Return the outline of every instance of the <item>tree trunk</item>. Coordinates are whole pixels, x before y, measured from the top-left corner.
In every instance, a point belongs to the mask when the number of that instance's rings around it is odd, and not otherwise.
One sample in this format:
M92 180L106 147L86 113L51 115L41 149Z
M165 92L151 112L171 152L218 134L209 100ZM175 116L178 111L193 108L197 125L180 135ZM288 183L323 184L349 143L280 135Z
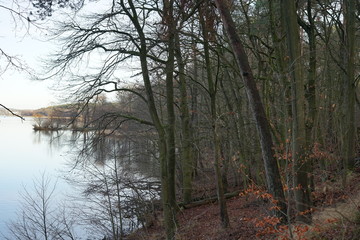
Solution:
M159 138L158 143L159 157L161 172L162 198L164 221L166 236L167 240L171 240L175 239L176 225L176 212L175 189L175 135L174 133L175 121L173 99L173 86L174 54L174 31L175 27L172 16L173 2L164 1L164 19L169 28L168 49L168 60L166 66L166 90L168 118L167 128L165 129L160 119L156 106L148 69L147 60L147 51L146 38L139 21L133 1L129 0L130 10L125 6L125 4L123 0L120 3L123 9L131 20L139 36L140 46L139 46L141 70L147 98L147 102L151 118L153 122Z
M289 57L289 66L292 82L291 86L292 104L292 153L293 161L294 183L295 198L297 213L297 220L308 223L311 222L310 204L310 196L309 181L308 177L309 173L309 163L307 160L306 154L308 150L306 147L305 110L304 82L302 72L303 71L301 57L299 27L297 23L297 15L294 0L282 0L281 3L283 21L286 28Z
M309 42L309 60L308 77L306 87L306 91L305 95L307 103L307 108L305 124L306 138L306 148L309 153L312 149L313 141L313 135L314 124L316 120L317 115L316 98L316 88L315 84L316 76L316 58L317 54L316 43L316 28L312 11L312 0L307 0L307 17L309 24L299 18L298 19L300 26L304 29L307 34ZM310 192L315 190L314 182L314 178L313 174L309 177L310 185ZM312 173L313 165L313 160L309 164L309 172Z
M275 159L272 139L269 124L264 109L248 60L246 53L238 35L236 32L235 24L231 16L227 5L227 1L223 0L216 0L215 3L220 12L221 18L230 41L238 65L242 75L248 98L257 126L260 139L263 159L264 163L268 190L270 194L272 194L277 203L278 208L275 212L276 216L280 217L284 221L286 217L286 207L281 179L276 159Z
M198 100L198 87L196 83L191 85L191 114L190 119L191 125L190 123L192 134L192 148L191 148L193 156L193 177L197 175L198 173L198 166L200 161L200 157L199 151L196 146L198 143L195 129L198 129L199 125ZM191 74L192 80L193 78L196 82L197 81L199 77L198 70L198 61L197 57L196 40L192 40L192 46L193 66L193 70Z
M204 42L204 51L206 67L206 73L208 84L208 89L210 100L210 109L212 129L212 134L214 150L214 165L216 181L218 201L220 210L220 215L222 226L225 228L229 226L229 220L224 192L223 179L221 169L221 149L218 131L217 121L216 100L216 83L214 83L213 78L212 68L210 59L210 55L208 35L208 27L206 24L204 14L200 14L200 22L202 27Z
M181 162L182 166L183 194L183 201L186 203L191 201L192 187L192 181L193 165L192 142L192 138L190 121L190 117L187 98L188 98L187 92L186 85L185 64L182 57L181 52L179 36L180 35L176 34L176 48L175 53L179 71L180 93L180 113L181 123L182 141Z
M348 169L352 170L354 168L355 150L355 134L356 130L355 125L355 59L355 46L356 42L355 37L356 27L355 29L356 14L355 16L356 6L355 1L348 1L344 1L344 13L345 33L343 45L344 45L345 51L343 51L344 67L345 71L343 74L343 118L343 146L342 150L343 162L344 174L343 185L347 184L346 183L346 173Z
M163 179L168 186L167 192L163 192L163 197L166 198L166 208L168 208L167 213L165 216L166 235L168 240L175 239L176 223L177 225L176 216L177 207L176 202L175 177L176 156L175 151L175 121L174 98L173 75L174 71L175 51L175 40L176 24L173 15L173 10L174 0L166 0L164 3L164 21L167 27L167 48L168 56L165 69L166 77L166 103L167 115L166 138L166 159L165 166L163 166L163 170L167 177Z
M353 169L355 164L354 160L355 156L355 88L355 34L356 30L355 25L356 18L355 11L356 10L355 1L344 1L345 6L344 11L345 9L345 23L346 33L345 42L346 50L346 63L345 89L345 98L344 105L347 110L346 125L345 136L346 134L345 140L347 143L345 158L346 164L349 169Z

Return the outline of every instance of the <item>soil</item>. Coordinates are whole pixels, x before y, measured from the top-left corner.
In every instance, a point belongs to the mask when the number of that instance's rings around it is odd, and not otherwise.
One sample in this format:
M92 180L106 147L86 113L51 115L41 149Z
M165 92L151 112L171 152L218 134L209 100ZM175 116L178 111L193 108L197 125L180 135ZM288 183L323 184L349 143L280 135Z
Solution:
M269 216L269 204L257 196L252 194L243 196L237 196L227 200L227 206L230 222L230 228L223 229L221 226L217 202L180 210L178 217L178 222L179 226L176 240L230 240L253 239L290 239L288 230L279 231L282 233L271 234L272 230L280 228L259 224L260 220ZM315 204L312 225L293 224L291 227L293 235L293 239L360 239L360 216L359 212L360 200L360 174L354 174L348 178L348 184L346 188L342 187L341 180L318 183L316 190L313 194L313 200ZM156 212L156 220L152 220L148 227L137 231L126 238L128 240L159 240L164 239L164 230L162 226L161 212ZM261 234L265 229L269 233Z

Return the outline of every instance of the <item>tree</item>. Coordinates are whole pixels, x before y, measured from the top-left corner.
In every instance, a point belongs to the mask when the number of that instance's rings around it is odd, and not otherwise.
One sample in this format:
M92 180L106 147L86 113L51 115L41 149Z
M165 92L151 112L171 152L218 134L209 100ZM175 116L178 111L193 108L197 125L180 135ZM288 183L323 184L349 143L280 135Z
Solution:
M210 37L214 31L214 26L212 21L213 15L212 8L206 3L200 8L200 13L199 20L202 28L202 32L204 49L204 53L206 73L207 83L207 88L210 100L210 122L212 130L212 142L214 150L214 166L216 179L217 195L219 204L221 223L224 228L229 227L229 220L226 203L224 188L223 178L221 170L222 162L220 140L219 135L219 131L218 116L216 104L217 98L217 80L214 79L214 75L212 69L212 63L210 57Z
M126 91L134 93L142 99L147 105L153 126L158 134L158 142L159 160L161 164L162 196L167 235L168 239L172 239L175 233L176 224L175 219L176 210L175 197L175 148L173 87L174 59L174 25L172 21L173 9L173 2L166 2L161 6L157 6L157 2L149 2L144 5L141 1L120 1L112 4L110 13L95 14L90 24L79 23L71 21L63 25L59 33L65 35L64 44L68 46L67 50L60 53L53 63L52 69L59 76L69 74L77 101L87 105L91 99L104 92L115 92ZM129 58L135 58L140 67L140 73L145 91L144 95L140 94L132 89L119 87L120 83L112 76L117 68ZM163 122L156 103L151 79L150 62L157 65L164 70L166 86L167 118ZM81 59L88 54L96 57L100 49L106 59L96 73L83 75L70 64ZM164 55L156 56L157 48L163 42L167 43L163 46L166 50ZM119 25L120 18L127 21L129 28ZM151 26L150 21L157 23L161 22L161 29L156 29L157 25ZM153 37L159 34L166 37L160 40ZM111 44L105 35L114 40ZM77 73L73 75L69 69ZM146 11L145 18L141 16ZM111 24L105 24L108 20Z
M221 0L215 1L223 23L219 19L212 4L207 1L151 1L133 0L113 2L106 11L86 17L86 24L80 14L61 26L57 36L63 36L62 49L53 63L54 74L63 78L73 88L67 89L81 106L80 111L87 109L103 124L92 125L100 128L97 133L113 133L120 136L128 127L142 129L129 121L145 124L157 146L154 155L161 165L162 197L167 239L173 239L177 231L175 194L179 194L181 188L185 204L191 202L193 196L192 187L198 192L200 187L192 182L216 176L217 194L223 227L228 225L224 195L227 181L231 184L242 184L246 188L249 182L267 186L268 192L273 195L277 206L276 215L283 219L292 217L289 207L287 213L281 179L286 178L289 200L294 190L298 220L310 221L310 191L314 189L317 180L311 179L314 170L324 179L332 176L319 170L327 170L339 163L319 156L319 146L337 159L342 155L344 168L355 155L351 153L356 133L352 114L356 105L356 82L355 78L358 59L356 55L356 23L352 9L357 9L349 3L337 1L244 1L232 2ZM108 112L107 103L96 109L92 105L99 94L114 93L123 94L122 101ZM132 84L125 84L124 67L132 66ZM134 98L138 101L136 107L142 111L132 111ZM45 9L53 7L44 3L50 1L39 1ZM79 63L85 65L89 71L80 71ZM87 66L84 59L90 59Z
M304 82L302 73L303 71L302 57L300 49L301 48L299 31L299 27L297 23L297 17L295 5L295 1L282 1L281 3L283 21L286 27L289 58L289 65L291 81L292 113L292 120L293 124L292 129L292 153L294 170L294 183L296 208L298 212L297 219L306 222L311 222L311 217L306 217L310 212L309 210L311 206L310 199L309 178L309 163L306 155L309 150L307 149L306 144L305 113L304 106L305 102L304 95Z
M222 20L237 62L239 68L241 72L246 89L248 98L256 123L259 132L263 158L265 167L268 191L273 195L278 208L275 214L285 220L286 214L286 208L284 195L282 186L281 179L276 160L274 157L274 150L269 126L261 100L260 96L253 78L252 71L248 62L247 56L238 35L236 33L236 29L226 2L221 0L215 0L216 5L219 10Z
M347 169L353 169L355 165L355 127L355 102L356 92L355 69L356 37L356 7L355 1L344 1L343 5L344 17L344 26L345 30L343 33L341 45L344 51L342 52L343 70L343 144L342 149L344 174L343 177L343 186L346 182L346 174Z
M49 240L57 239L72 240L77 239L73 229L75 222L73 218L66 213L67 210L61 206L61 202L55 202L55 196L56 182L54 185L50 178L43 173L40 178L33 180L33 189L30 190L24 187L24 191L21 196L22 203L21 210L18 216L18 219L10 222L9 225L10 236L3 236L8 240L18 239L19 240L38 240L42 239Z
M311 151L314 133L313 132L316 119L317 115L316 96L316 68L317 62L316 29L315 20L317 16L316 11L314 14L313 5L313 1L309 0L306 3L306 16L308 23L299 16L297 18L298 23L306 33L308 37L309 53L309 63L307 79L305 94L305 98L307 102L307 108L305 112L305 126L306 144L306 148ZM309 178L310 186L310 191L313 191L315 189L314 184L314 178L312 174ZM310 161L309 166L309 172L312 173L312 164Z
M74 205L73 210L77 215L84 228L94 237L118 240L124 239L124 236L138 228L150 223L145 223L146 216L151 216L152 202L159 197L159 182L151 179L144 175L139 169L132 167L139 163L135 157L130 159L136 148L129 149L126 144L127 138L115 139L102 139L102 141L96 141L95 137L84 140L86 145L97 145L100 147L88 147L89 151L82 154L82 159L77 160L82 163L72 169L71 174L66 179L82 193L72 197ZM131 144L138 145L142 144L141 148L144 148L143 143L132 140Z
M186 65L183 58L181 48L180 37L178 31L175 36L175 54L176 60L178 64L179 73L180 103L180 114L181 122L182 144L183 144L181 153L182 167L183 194L183 199L185 203L189 203L191 201L192 187L192 175L194 170L192 140L191 125L189 109L188 104L188 99L187 86L185 68Z
M165 68L166 102L167 118L165 131L166 135L166 157L162 160L161 167L162 191L162 195L164 211L166 233L166 237L168 240L175 239L176 223L177 225L176 214L177 210L176 201L175 176L176 155L175 154L175 121L174 98L174 90L173 81L175 53L176 22L174 19L174 0L164 0L163 3L163 16L162 16L165 27L167 31L163 32L166 34L165 40L167 44L166 48L167 52L167 56Z

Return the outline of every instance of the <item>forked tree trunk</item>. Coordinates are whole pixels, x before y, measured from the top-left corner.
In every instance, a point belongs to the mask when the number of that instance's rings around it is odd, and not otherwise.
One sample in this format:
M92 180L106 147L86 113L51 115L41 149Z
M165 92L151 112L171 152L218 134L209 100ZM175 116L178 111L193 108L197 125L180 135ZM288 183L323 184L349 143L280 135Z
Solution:
M284 222L286 215L286 207L283 189L280 175L276 159L275 160L272 138L269 125L259 93L255 83L252 71L249 64L248 59L241 41L236 31L235 24L230 14L227 0L215 0L216 5L220 13L221 17L223 23L236 59L237 63L242 75L248 98L256 123L260 139L262 153L265 169L268 190L270 194L272 194L275 200L277 200L277 205L278 209L274 212L276 216L281 217Z

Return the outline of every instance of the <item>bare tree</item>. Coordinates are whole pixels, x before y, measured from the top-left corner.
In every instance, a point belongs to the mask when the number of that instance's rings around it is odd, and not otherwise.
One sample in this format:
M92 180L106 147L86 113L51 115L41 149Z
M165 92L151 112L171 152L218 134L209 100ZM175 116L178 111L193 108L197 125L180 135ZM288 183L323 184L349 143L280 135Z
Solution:
M247 55L245 52L242 42L236 32L236 29L228 7L226 1L218 0L215 3L220 12L221 17L227 34L230 40L238 66L242 74L242 77L246 88L249 101L258 130L260 138L263 159L265 167L268 191L272 194L277 201L278 208L275 212L277 216L282 217L284 221L286 218L286 207L284 194L282 186L281 178L276 160L274 156L274 151L272 138L269 125L259 93L257 89Z
M55 60L52 64L54 74L58 76L65 76L72 80L70 84L74 87L73 96L77 96L77 101L87 104L98 95L104 92L110 92L129 91L141 97L147 105L153 125L158 135L158 140L159 157L161 164L164 215L168 238L172 239L175 233L176 224L175 175L175 126L173 80L174 68L174 30L176 26L172 20L173 12L173 1L165 2L163 7L156 1L121 1L112 3L108 12L93 15L87 18L92 20L82 24L74 19L63 24L58 34L64 38L64 49L57 55ZM115 78L116 71L130 59L136 61L140 66L139 70L145 90L144 96L132 90L120 86L122 82ZM152 67L164 70L163 76L166 80L167 118L163 121L156 104L153 88L151 71ZM74 67L88 57L100 57L105 59L94 74L84 74Z
M49 176L42 173L41 177L34 180L32 188L25 187L21 195L21 208L17 219L12 221L8 224L10 235L8 236L2 236L7 240L19 239L20 240L53 240L58 239L71 240L75 239L74 230L73 228L75 223L61 206L61 203L55 201L55 197L56 183L53 183Z
M84 227L94 237L103 237L116 240L123 239L125 234L147 224L145 220L150 213L152 202L159 198L158 180L146 177L134 169L131 172L128 168L136 162L133 157L128 157L134 150L128 148L126 140L117 140L113 138L105 140L96 153L91 154L92 157L86 157L87 161L80 166L72 170L72 175L68 179L71 184L77 188L80 194L73 197L75 204L74 211L79 217Z

